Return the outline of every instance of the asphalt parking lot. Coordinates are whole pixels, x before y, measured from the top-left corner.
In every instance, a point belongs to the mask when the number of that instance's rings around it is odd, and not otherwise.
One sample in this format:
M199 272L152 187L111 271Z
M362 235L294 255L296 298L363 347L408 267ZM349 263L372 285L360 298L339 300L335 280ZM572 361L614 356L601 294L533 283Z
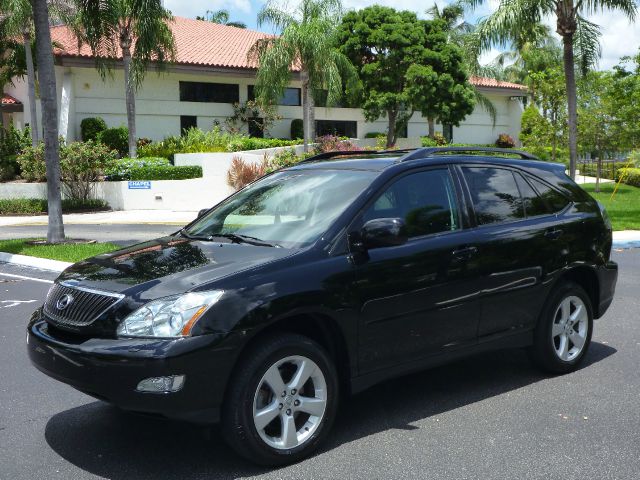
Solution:
M550 377L535 371L522 351L504 351L475 357L444 367L381 384L347 401L342 407L331 438L321 451L303 463L276 470L259 469L236 456L224 443L216 429L132 415L95 400L41 374L30 365L25 350L25 324L31 312L42 301L54 274L0 264L0 479L228 479L235 478L302 479L334 478L353 479L639 479L640 472L640 249L616 252L613 258L621 264L616 300L606 316L595 323L594 341L582 369L564 377Z

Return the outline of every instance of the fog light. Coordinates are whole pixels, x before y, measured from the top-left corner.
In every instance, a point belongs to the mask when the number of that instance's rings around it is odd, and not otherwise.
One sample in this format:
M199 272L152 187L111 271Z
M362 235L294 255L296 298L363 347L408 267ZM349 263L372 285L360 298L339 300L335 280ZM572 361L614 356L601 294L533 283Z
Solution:
M149 393L173 393L178 391L183 387L185 380L185 375L175 375L177 376L155 377L147 378L139 382L135 391Z

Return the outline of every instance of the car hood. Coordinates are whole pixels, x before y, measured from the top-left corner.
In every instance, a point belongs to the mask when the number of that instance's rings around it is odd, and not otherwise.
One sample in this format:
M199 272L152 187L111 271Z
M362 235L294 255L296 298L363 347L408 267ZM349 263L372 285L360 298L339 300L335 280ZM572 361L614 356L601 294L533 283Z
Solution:
M99 290L122 293L138 301L146 301L184 292L217 281L224 277L292 255L296 251L290 249L242 244L214 242L188 239L181 236L169 236L136 245L117 251L97 256L75 264L63 272L58 279L78 286Z

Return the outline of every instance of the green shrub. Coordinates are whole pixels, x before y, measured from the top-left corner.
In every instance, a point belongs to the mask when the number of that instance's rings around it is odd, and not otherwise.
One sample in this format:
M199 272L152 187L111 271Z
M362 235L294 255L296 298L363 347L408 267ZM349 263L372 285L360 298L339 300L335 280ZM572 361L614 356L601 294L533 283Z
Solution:
M266 161L266 165L264 169L264 173L270 173L277 170L295 165L305 158L307 158L313 154L307 154L297 155L294 148L288 148L277 153L272 157Z
M0 128L0 181L5 181L12 180L20 174L20 166L17 161L17 155L31 144L30 133L28 128L23 130L16 129L11 122L7 130Z
M86 142L73 142L67 145L61 144L60 155L61 179L67 195L71 198L88 199L91 192L91 183L101 180L102 175L115 165L116 152L111 150L104 144L92 141ZM27 147L18 158L24 180L32 182L46 182L46 169L44 155L44 144L40 143L37 147Z
M117 177L119 179L129 179L131 170L147 167L153 167L172 166L168 159L161 157L140 157L135 159L129 158L123 158L116 161L113 166L105 171L105 175L111 180Z
M269 138L260 138L240 136L229 141L227 145L227 151L232 152L242 151L263 149L296 145L301 142L298 140L273 139Z
M128 168L128 171L121 173L115 173L108 176L107 180L111 181L134 180L182 180L202 177L202 166L182 166L160 165L147 165L145 166Z
M367 133L366 133L364 138L370 139L375 138L381 137L386 137L386 134L381 132L369 132Z
M106 145L111 150L117 150L119 157L124 157L129 153L128 140L128 128L125 126L119 126L121 127L109 128L103 131L98 134L98 141Z
M138 147L138 156L147 158L150 157L161 157L170 160L172 160L175 153L181 153L180 143L180 137L169 137L159 142L154 142Z
M423 137L421 137L421 141L422 147L434 147L438 146L437 142L433 139L427 136Z
M301 119L294 119L291 121L290 132L291 139L303 139L304 137L304 133L303 120Z
M14 215L37 214L42 214L47 213L48 207L46 199L22 199L0 199L0 215ZM84 211L88 211L105 210L109 208L108 204L104 200L98 199L79 200L69 199L62 199L62 209L64 213Z
M518 149L520 150L531 153L536 156L541 160L550 162L553 161L553 151L552 147L548 146L528 146ZM568 165L569 161L569 152L568 148L564 148L558 147L556 150L556 157L555 162L560 163L564 163Z
M100 133L101 133L108 128L106 122L100 117L90 117L82 119L80 126L81 132L81 137L84 142L89 140L96 141Z
M60 151L60 161L62 181L66 195L71 199L84 201L89 199L92 193L93 183L102 180L102 176L116 164L116 150L110 150L106 145L91 140L86 142L73 142L67 145L62 145Z
M40 142L36 147L28 146L18 155L17 160L21 170L21 177L30 182L42 182L46 181L46 169L44 155L44 143Z
M637 187L640 187L640 168L620 168L618 171L618 180L626 184Z

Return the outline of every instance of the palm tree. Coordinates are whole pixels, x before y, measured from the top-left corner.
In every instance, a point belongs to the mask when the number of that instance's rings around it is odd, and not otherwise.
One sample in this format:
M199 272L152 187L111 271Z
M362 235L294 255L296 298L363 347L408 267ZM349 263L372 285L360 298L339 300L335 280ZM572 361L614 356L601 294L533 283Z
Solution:
M575 67L576 49L585 61L580 62L582 68L587 68L589 62L596 62L599 55L599 30L596 24L586 21L585 16L603 10L619 10L631 21L636 20L637 6L635 0L515 0L501 0L498 9L480 24L479 33L482 50L489 50L494 44L505 45L510 41L513 32L541 23L545 17L549 16L556 19L556 32L562 37L563 49L563 58L567 95L570 161L570 176L575 179L577 155L577 101ZM465 0L465 3L473 7L482 4L485 0Z
M0 35L4 38L21 38L26 61L28 95L30 118L30 129L33 147L37 145L39 140L39 131L36 104L35 71L32 52L33 17L31 4L29 0L0 0Z
M61 191L58 130L57 121L57 92L51 38L49 26L49 9L46 0L32 0L33 21L36 39L36 55L39 67L40 93L42 105L42 121L44 129L44 139L47 187L48 211L48 222L47 241L51 243L58 243L64 240L64 230L61 203Z
M206 21L213 23L221 24L238 28L247 29L246 23L234 21L230 21L230 12L225 9L221 9L216 11L207 10L205 16L197 16L196 19Z
M340 0L303 0L293 13L280 8L274 0L268 0L258 15L258 25L270 23L281 32L280 36L267 37L257 41L249 53L250 58L257 59L259 65L256 82L256 97L262 104L273 104L282 96L291 79L291 66L299 68L302 87L304 150L308 152L309 144L315 137L314 91L327 90L327 105L334 105L339 101L343 93L343 78L350 82L355 79L355 70L347 58L334 48L334 35L342 16L342 6Z
M167 62L175 60L175 43L169 24L173 19L171 13L163 7L161 0L76 0L77 17L73 24L79 40L88 44L97 60L97 66L103 77L111 72L120 50L123 60L128 131L129 155L133 158L137 157L135 106L135 92L140 87L151 61L159 71L165 70Z

